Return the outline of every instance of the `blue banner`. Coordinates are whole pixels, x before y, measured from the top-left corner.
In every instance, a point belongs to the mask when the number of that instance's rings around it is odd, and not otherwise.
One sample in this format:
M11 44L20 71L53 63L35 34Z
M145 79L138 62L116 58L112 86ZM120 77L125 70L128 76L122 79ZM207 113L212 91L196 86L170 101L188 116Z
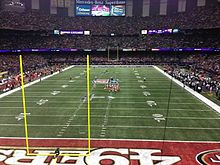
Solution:
M111 16L125 16L125 5L112 5L111 8Z
M91 14L91 6L89 5L76 5L76 16L90 16Z

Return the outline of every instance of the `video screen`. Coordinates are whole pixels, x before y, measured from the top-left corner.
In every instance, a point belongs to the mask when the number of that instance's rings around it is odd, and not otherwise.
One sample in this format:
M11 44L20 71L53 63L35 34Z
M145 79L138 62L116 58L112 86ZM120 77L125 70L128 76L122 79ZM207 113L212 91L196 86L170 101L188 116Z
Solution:
M125 5L112 5L111 8L111 13L110 11L111 15L112 16L125 16Z
M106 5L92 5L92 16L110 16L110 6Z
M76 5L76 16L90 16L91 14L91 6L89 5Z
M126 1L124 0L86 0L75 0L75 15L78 16L116 16L126 16Z

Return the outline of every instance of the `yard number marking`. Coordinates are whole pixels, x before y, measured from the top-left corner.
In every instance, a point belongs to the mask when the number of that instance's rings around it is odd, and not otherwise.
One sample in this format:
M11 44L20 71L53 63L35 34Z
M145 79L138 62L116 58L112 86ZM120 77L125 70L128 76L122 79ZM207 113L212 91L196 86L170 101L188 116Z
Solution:
M47 102L49 101L46 99L42 99L37 102L38 105L42 105L46 103Z
M54 91L50 93L55 96L56 95L62 92L59 91Z
M24 116L24 113L21 113L14 118L18 120L17 121L23 120ZM27 116L30 116L32 114L30 113L26 113Z
M147 104L152 107L153 106L157 106L157 103L154 101L147 101Z
M156 122L165 121L165 119L162 114L154 114L152 115L154 119L154 120L158 121Z
M143 95L146 96L150 96L151 95L150 92L145 91L144 93L143 91Z
M69 86L67 85L62 85L62 88L67 88Z

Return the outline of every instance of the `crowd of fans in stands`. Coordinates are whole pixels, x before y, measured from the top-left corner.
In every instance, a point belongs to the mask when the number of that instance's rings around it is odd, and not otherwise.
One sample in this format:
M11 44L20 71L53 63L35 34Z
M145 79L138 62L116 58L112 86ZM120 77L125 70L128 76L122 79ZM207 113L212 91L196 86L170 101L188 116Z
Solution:
M0 65L0 91L4 92L15 88L21 85L20 69L19 56L15 55L0 55L0 60L1 58ZM24 56L23 61L24 78L24 82L27 83L33 81L42 77L53 73L57 71L59 71L66 65L59 65L61 64L53 65L49 65L46 59L41 56L33 55L29 55L31 56Z
M181 81L186 85L191 87L199 92L204 91L211 91L220 92L220 56L218 55L177 55L159 55L153 54L151 55L138 55L134 56L124 55L121 57L108 60L108 56L91 56L91 64L102 64L127 65L138 65L155 64L164 66L165 70L171 75ZM67 66L73 64L78 65L86 63L86 57L82 55L67 55L63 56L55 55L41 55L25 55L24 58L25 82L29 82L44 76L60 70L63 66ZM20 85L19 66L19 61L18 56L14 55L1 55L0 57L1 59L0 72L4 72L7 71L7 76L0 78L2 88L0 89L8 90Z
M37 11L33 11L28 13L20 13L4 11L0 11L0 29L9 29L42 30L48 30L52 32L54 29L73 30L90 30L92 35L90 36L75 36L35 35L34 36L28 35L18 35L19 33L0 37L0 49L14 49L37 48L63 48L86 49L103 49L120 47L120 49L141 49L164 48L185 48L189 47L194 48L203 48L207 47L216 48L220 48L218 36L194 35L175 34L165 35L154 35L140 36L140 31L143 29L162 29L166 28L189 29L207 29L220 28L220 22L219 18L220 12L220 5L205 7L198 7L189 12L179 13L172 16L137 17L60 17L62 16L44 14ZM114 38L109 36L114 33Z
M12 29L43 30L65 29L74 30L91 30L93 34L98 35L106 35L111 33L122 34L129 34L131 35L139 33L141 29L176 28L184 29L219 28L220 26L219 17L220 13L220 9L219 5L209 7L198 7L190 11L182 13L175 14L174 16L165 16L143 17L105 17L63 17L55 15L49 15L40 13L36 11L28 13L2 12L0 14L0 28Z
M147 36L120 37L110 37L92 36L88 37L82 36L83 37L75 36L38 36L32 37L14 36L4 37L0 38L0 45L1 45L0 49L11 49L44 48L62 48L85 49L109 49L107 48L113 49L117 49L117 47L120 49L141 49L164 48L220 48L219 39L217 36L206 36L208 35L200 36L174 35L149 35Z
M0 49L14 49L37 48L64 48L87 49L105 49L109 48L132 49L172 48L206 48L220 48L218 36L197 35L175 34L154 35L140 36L141 29L162 29L167 28L190 29L207 29L220 28L220 22L219 18L220 12L220 5L209 7L199 7L189 12L179 13L174 16L135 17L62 17L55 15L49 15L33 11L29 13L21 13L0 11L0 29L33 30L51 31L55 29L78 30L91 30L92 36L66 36L44 35L12 35L5 35L0 37ZM96 55L91 57L91 64L105 64L128 65L132 64L139 65L153 64L162 65L169 74L183 82L186 85L191 87L199 92L204 91L215 91L220 96L220 56L214 55L186 55L182 56L172 55L157 55L137 55L133 56L125 55L110 61L106 56L100 56ZM68 55L64 57L57 56L53 57L46 55L26 55L23 59L26 83L60 70L64 67L71 64L85 64L86 58L79 55L76 56ZM0 73L5 72L0 77L0 91L6 91L14 88L20 86L19 63L18 55L0 55ZM109 37L112 32L116 36Z

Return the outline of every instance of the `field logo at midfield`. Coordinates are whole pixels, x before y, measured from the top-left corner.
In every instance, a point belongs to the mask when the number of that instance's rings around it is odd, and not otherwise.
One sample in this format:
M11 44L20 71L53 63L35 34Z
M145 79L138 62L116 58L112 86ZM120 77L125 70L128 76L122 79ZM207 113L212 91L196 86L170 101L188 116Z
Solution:
M215 149L217 150L212 150L204 151L198 154L196 157L197 162L201 165L219 165L220 163L220 149Z
M181 161L180 156L166 156L160 155L161 151L160 149L140 149L118 148L99 148L91 151L91 155L87 157L83 156L77 156L73 157L67 156L59 156L57 160L56 165L66 165L70 164L83 165L107 165L105 164L123 165L135 164L138 165L173 165ZM27 156L25 150L20 149L16 150L12 149L0 149L0 164L3 165L51 165L52 161L52 156ZM78 153L85 154L88 152L84 150L76 150L72 149L70 150L64 150L59 153L61 154ZM42 154L50 154L54 152L53 150L47 150L49 149L41 150L43 149L33 150L33 153Z

